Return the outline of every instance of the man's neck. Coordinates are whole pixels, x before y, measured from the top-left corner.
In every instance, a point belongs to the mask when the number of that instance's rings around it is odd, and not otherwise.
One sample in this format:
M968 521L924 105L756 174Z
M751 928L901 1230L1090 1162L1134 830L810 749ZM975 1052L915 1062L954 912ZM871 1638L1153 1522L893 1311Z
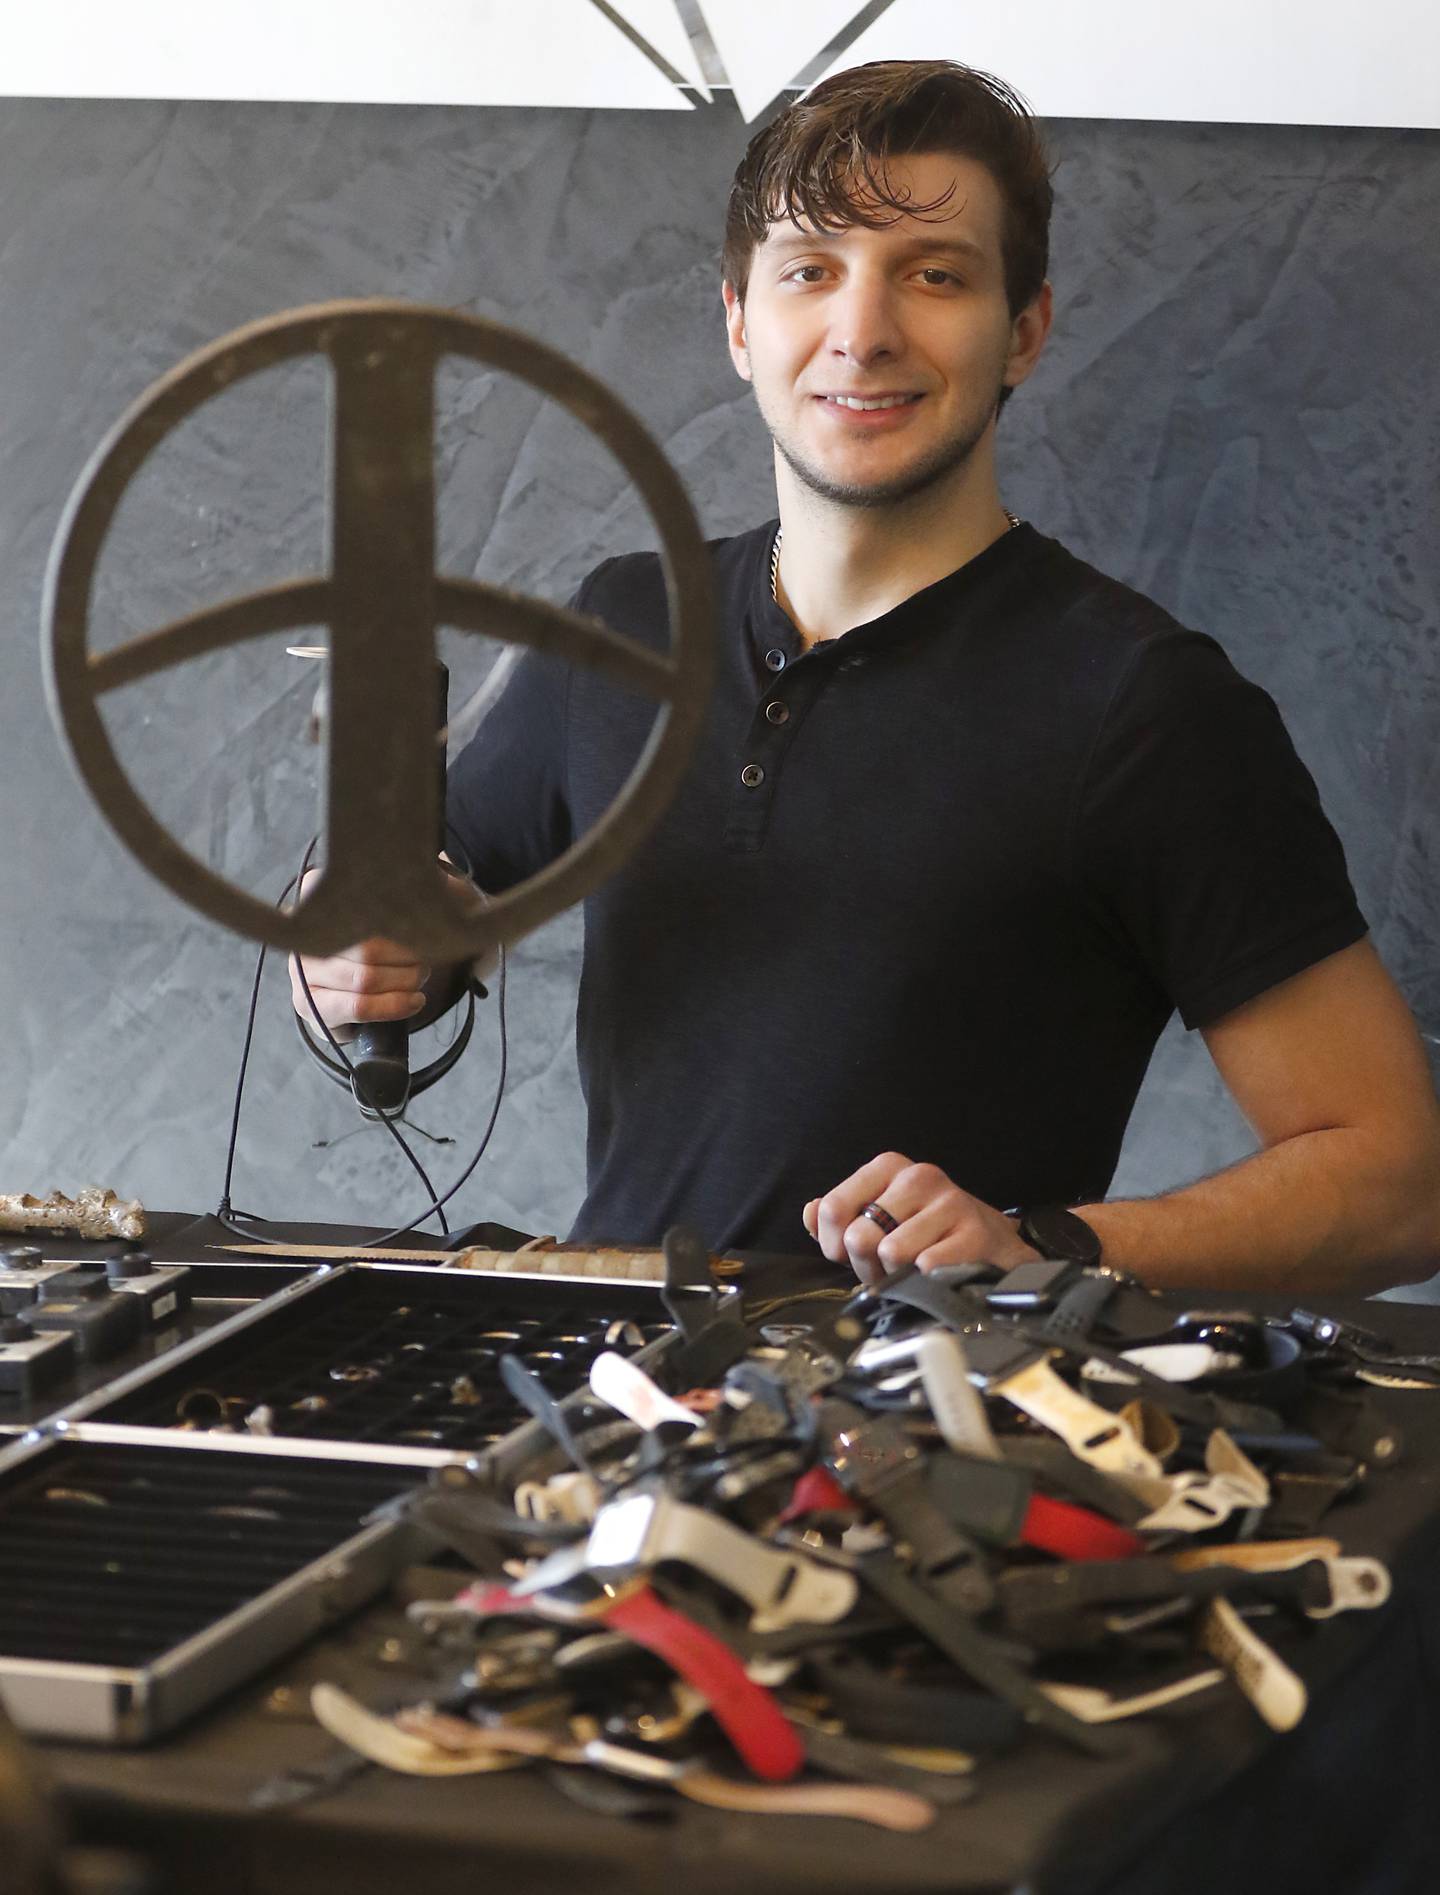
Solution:
M889 507L856 507L825 500L804 486L782 461L776 468L783 541L776 596L808 645L828 640L876 619L977 556L1007 531L1010 523L991 477L975 493L959 491L946 481Z

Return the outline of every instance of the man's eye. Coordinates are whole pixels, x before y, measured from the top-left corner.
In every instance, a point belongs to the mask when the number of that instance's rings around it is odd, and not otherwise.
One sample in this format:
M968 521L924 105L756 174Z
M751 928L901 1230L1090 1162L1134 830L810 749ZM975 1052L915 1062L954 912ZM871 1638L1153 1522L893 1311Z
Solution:
M959 279L954 273L936 266L927 266L919 272L927 286L934 287L958 286Z
M817 264L805 264L794 267L786 276L785 280L794 282L811 283L819 281L824 276L824 266Z

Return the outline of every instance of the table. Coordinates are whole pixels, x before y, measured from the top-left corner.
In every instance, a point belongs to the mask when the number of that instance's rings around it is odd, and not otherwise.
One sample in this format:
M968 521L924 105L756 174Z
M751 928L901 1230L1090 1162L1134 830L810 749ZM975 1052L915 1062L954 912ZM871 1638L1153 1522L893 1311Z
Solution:
M919 1891L1010 1891L1012 1895L1283 1895L1303 1889L1330 1895L1402 1895L1434 1888L1440 1855L1440 1714L1440 1394L1374 1391L1407 1439L1400 1466L1374 1476L1326 1519L1348 1552L1377 1554L1391 1565L1396 1591L1388 1607L1327 1622L1292 1661L1311 1689L1311 1711L1296 1732L1277 1738L1228 1686L1128 1726L1134 1746L1120 1759L1084 1759L1043 1736L980 1769L978 1796L913 1838L820 1818L734 1816L679 1803L666 1823L627 1821L582 1811L533 1772L446 1780L403 1779L369 1768L301 1801L265 1804L278 1779L323 1778L338 1750L304 1711L310 1684L329 1678L375 1704L422 1695L424 1678L379 1656L404 1626L398 1602L384 1601L168 1740L136 1754L47 1745L41 1755L82 1838L140 1849L160 1864L174 1895L308 1895L332 1887L358 1895L471 1887L479 1877L533 1894L728 1895L823 1889L827 1895L919 1895ZM1324 1298L1325 1311L1402 1333L1413 1346L1440 1350L1440 1310ZM767 1292L787 1265L754 1258L750 1278Z

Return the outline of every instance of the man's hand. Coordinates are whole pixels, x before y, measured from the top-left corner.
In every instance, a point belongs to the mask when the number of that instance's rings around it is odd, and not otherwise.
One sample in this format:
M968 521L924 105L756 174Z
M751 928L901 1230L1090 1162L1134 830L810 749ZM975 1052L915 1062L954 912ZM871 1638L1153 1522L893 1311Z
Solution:
M832 1262L849 1262L862 1282L872 1282L913 1261L923 1270L964 1263L989 1263L1008 1269L1021 1262L1035 1260L1038 1254L1018 1237L1014 1221L961 1189L935 1164L915 1164L898 1152L879 1155L821 1198L808 1202L802 1214L806 1228ZM879 1220L863 1215L868 1206L881 1212Z
M363 1023L410 1020L426 1012L425 1027L441 1016L463 994L470 979L485 981L498 963L497 949L473 960L431 969L410 949L385 937L375 937L329 957L290 957L289 967L294 1010L308 1026L314 1022L295 966L299 958L316 1005L327 1025L343 1040L352 1036L348 1030ZM479 915L487 905L485 894L442 853L437 866L452 894L458 889L464 916ZM311 868L302 879L299 896L320 871Z
M408 1020L421 1012L428 1002L422 986L432 971L404 946L378 936L329 957L291 956L289 965L293 1008L305 1023L313 1026L314 1017L302 987L296 965L298 958L320 1016L333 1031L371 1022ZM312 868L302 880L300 895L319 872Z

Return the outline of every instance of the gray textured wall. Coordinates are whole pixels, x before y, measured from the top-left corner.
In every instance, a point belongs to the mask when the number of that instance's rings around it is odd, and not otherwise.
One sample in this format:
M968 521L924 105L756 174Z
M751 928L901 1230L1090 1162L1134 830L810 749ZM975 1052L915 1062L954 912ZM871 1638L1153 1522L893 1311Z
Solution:
M215 1203L252 951L186 911L126 858L69 774L43 708L37 636L43 565L65 495L102 432L155 375L227 328L293 304L353 294L403 294L502 318L570 352L629 399L683 474L709 532L735 531L771 511L767 442L723 352L715 263L722 196L746 133L728 101L690 115L0 101L0 612L6 660L0 706L0 1185L35 1189L100 1180L164 1205ZM1058 125L1057 328L1048 358L1003 425L1005 496L1017 511L1224 642L1239 665L1276 694L1341 832L1378 943L1430 1036L1440 1035L1440 672L1435 409L1440 348L1433 316L1440 138L1432 134L1068 122ZM228 396L178 436L125 507L101 586L103 644L208 600L317 567L322 539L319 378L300 371ZM205 662L112 704L116 737L144 792L194 849L246 887L274 896L294 869L313 809L314 754L296 743L313 683L277 640ZM450 568L560 598L602 553L650 541L644 518L601 451L513 382L455 377L444 402L442 546ZM348 1104L296 1058L278 969L271 969L242 1137L236 1203L274 1215L397 1219L413 1201L413 1181L378 1129L358 1131ZM578 1199L582 1124L569 1041L578 930L571 917L525 945L512 960L510 1096L491 1153L462 1200L464 1215L561 1228ZM1247 1143L1197 1040L1167 1036L1138 1111L1117 1188L1155 1190L1234 1158ZM459 1145L423 1148L446 1179L483 1117L493 1079L494 1018L484 1019L479 1052L415 1116ZM452 648L459 699L479 686L494 651Z

